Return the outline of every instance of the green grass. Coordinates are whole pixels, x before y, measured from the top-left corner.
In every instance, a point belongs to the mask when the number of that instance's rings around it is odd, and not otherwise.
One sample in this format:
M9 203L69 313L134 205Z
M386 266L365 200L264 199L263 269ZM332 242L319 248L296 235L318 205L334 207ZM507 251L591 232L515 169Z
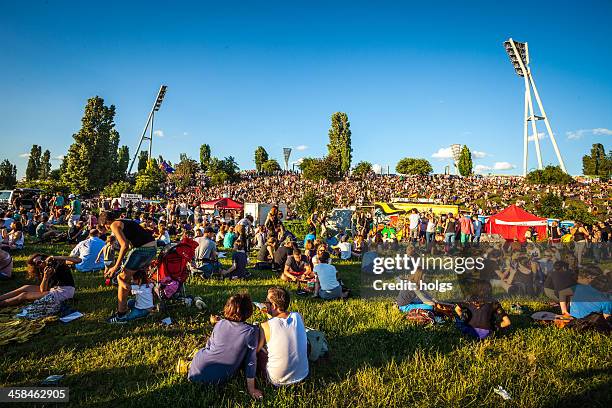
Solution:
M420 327L407 323L389 301L356 299L327 302L316 299L293 298L292 309L301 312L307 325L326 332L331 352L330 357L311 365L311 375L304 383L278 390L258 382L265 395L263 402L253 402L245 392L245 380L242 373L222 388L192 384L174 372L174 363L205 342L213 327L207 322L209 313L221 310L226 298L237 291L248 290L254 300L263 300L268 287L279 283L270 274L255 271L255 277L247 281L192 281L188 292L202 297L210 307L206 314L180 305L168 311L175 323L166 328L158 322L167 315L156 314L145 320L122 326L109 325L103 321L116 308L116 289L104 286L101 274L75 274L77 289L75 305L86 316L68 324L52 323L24 344L8 343L0 353L0 386L34 386L50 374L67 375L60 385L70 387L70 405L79 407L160 406L184 407L199 406L242 407L246 406L293 407L349 406L402 407L513 406L517 407L590 406L609 407L612 401L612 339L597 333L582 333L533 324L527 317L512 317L514 326L506 336L480 342L461 337L451 325ZM59 245L43 248L30 245L29 250L16 257L16 280L0 283L0 291L5 292L25 283L24 269L26 256L36 249L65 255L70 248ZM338 263L341 278L354 289L359 285L359 266L354 263ZM513 399L505 402L491 390L499 384L510 393ZM533 309L545 309L545 304L529 303ZM263 315L256 314L254 320L263 320Z

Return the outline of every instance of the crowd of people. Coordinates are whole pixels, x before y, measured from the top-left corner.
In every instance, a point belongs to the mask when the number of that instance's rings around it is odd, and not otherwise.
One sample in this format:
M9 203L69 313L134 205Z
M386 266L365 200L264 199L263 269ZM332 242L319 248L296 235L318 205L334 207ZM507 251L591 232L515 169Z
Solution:
M612 258L609 243L612 239L609 198L610 185L604 182L581 183L570 186L533 187L516 177L461 178L450 176L407 177L379 176L356 180L347 178L335 183L307 181L297 173L286 172L272 176L244 173L240 182L218 186L199 186L180 192L166 185L168 198L162 202L130 202L123 208L102 197L82 201L77 195L36 196L32 208L24 208L17 200L0 215L2 245L0 251L0 279L11 279L12 257L29 243L67 242L74 246L69 256L33 254L28 258L28 276L38 284L23 286L0 296L0 308L32 302L26 314L33 316L57 312L63 303L73 297L76 291L72 270L82 273L102 271L107 283L117 285L117 310L106 320L111 324L121 324L148 316L154 307L154 289L148 271L160 248L179 241L194 246L194 257L188 268L195 278L246 279L262 270L271 270L285 286L294 287L296 295L317 297L324 300L345 299L351 295L335 267L339 261L371 259L372 254L392 250L440 257L467 253L484 255L487 267L469 298L450 307L423 290L406 290L399 294L396 307L415 321L435 321L435 312L455 316L460 332L482 339L511 324L509 316L499 303L490 300L492 291L500 289L511 295L534 295L542 293L559 303L562 315L581 318L595 312L610 316L609 274L597 265ZM198 351L186 368L190 381L223 383L243 366L250 396L262 398L254 380L258 373L276 387L296 383L308 376L307 332L301 314L289 311L290 295L286 288L271 287L262 309L270 318L257 327L247 323L255 311L251 298L243 292L228 298L223 315L210 317L214 327L206 346ZM567 231L555 222L548 229L547 246L543 249L534 244L540 240L531 228L523 237L498 249L481 247L484 228L480 215L495 212L507 205L530 199L536 201L547 191L584 202L601 221L588 226L577 222ZM412 210L393 225L377 223L371 210L355 210L350 226L336 231L324 211L316 211L304 221L308 231L303 238L286 228L285 219L296 217L295 207L304 192L311 189L332 199L339 208L404 197L424 197L432 202L462 205L460 214ZM204 211L199 203L224 196L243 202L285 203L290 210L284 215L275 204L260 225L252 215L236 211ZM571 250L561 246L564 235L571 238ZM415 281L428 278L421 270L410 278ZM220 261L230 252L229 266L225 269ZM589 302L579 300L586 296Z

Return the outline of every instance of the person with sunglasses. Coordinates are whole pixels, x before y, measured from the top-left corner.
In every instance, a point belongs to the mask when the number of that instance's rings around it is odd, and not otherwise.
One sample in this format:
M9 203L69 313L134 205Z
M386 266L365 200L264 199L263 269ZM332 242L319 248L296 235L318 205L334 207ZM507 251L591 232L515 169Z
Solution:
M75 292L75 286L69 265L81 263L81 259L77 257L55 256L49 256L37 253L31 255L27 261L28 275L29 279L35 279L40 283L37 285L25 285L15 290L0 296L0 308L10 306L18 305L28 301L35 301L49 294L53 296L55 302L60 303L73 297Z

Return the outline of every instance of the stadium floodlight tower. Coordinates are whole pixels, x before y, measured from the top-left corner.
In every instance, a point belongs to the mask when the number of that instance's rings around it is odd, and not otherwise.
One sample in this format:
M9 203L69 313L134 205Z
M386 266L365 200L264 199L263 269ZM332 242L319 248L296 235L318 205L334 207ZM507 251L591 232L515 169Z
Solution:
M459 174L458 168L458 164L460 157L462 146L459 144L452 144L451 147L450 145L451 149L452 156L454 163L453 163L455 171L455 175Z
M543 167L536 121L543 120L554 149L561 168L566 173L566 169L563 160L551 127L543 106L532 75L529 65L529 55L528 44L515 41L511 38L504 42L504 46L517 75L524 78L525 90L524 101L525 105L524 109L523 148L524 146L523 163L523 173L527 176L528 168L528 143L530 138L528 135L528 123L531 122L532 132L533 133L531 137L534 141L539 170ZM534 112L531 88L539 108L540 114L536 115Z
M159 90L155 101L148 117L145 127L143 131L137 148L128 170L128 175L131 173L133 166L139 155L142 144L145 140L149 141L148 158L151 159L152 157L152 147L154 131L153 129L155 112L159 111L160 108L166 93L167 86L162 84ZM150 130L149 135L147 135L147 130Z

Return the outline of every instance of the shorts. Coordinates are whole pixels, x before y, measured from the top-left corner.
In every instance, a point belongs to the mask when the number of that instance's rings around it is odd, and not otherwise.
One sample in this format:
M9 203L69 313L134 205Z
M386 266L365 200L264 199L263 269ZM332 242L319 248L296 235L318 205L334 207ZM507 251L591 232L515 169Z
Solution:
M51 295L56 303L59 304L65 301L74 297L75 292L75 288L71 286L57 286L49 289L49 295Z
M124 269L136 271L137 270L143 269L149 266L156 256L157 252L157 247L139 247L131 250L128 254L126 260L124 264Z
M342 295L342 288L340 285L330 290L326 290L320 289L319 292L319 297L325 300L330 300L340 298Z

